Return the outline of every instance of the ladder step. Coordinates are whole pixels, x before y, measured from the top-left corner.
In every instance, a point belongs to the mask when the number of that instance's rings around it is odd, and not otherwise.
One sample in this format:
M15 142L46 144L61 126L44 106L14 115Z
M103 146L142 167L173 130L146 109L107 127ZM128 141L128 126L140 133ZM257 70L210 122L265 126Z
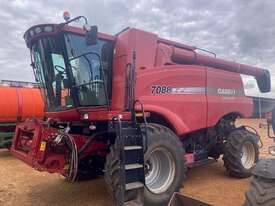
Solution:
M122 135L126 137L129 136L127 137L131 136L136 137L141 137L141 136L138 129L136 128L123 128L122 131Z
M123 133L124 132L128 132L132 133L137 134L138 131L137 128L127 127L126 128L122 128Z
M136 163L134 164L127 164L125 165L125 169L128 170L134 169L143 168L143 165L141 164Z
M138 146L137 145L133 146L126 146L125 145L124 150L137 150L142 149L142 146Z
M143 183L139 182L134 182L126 184L126 185L125 189L127 190L131 190L141 188L144 186Z

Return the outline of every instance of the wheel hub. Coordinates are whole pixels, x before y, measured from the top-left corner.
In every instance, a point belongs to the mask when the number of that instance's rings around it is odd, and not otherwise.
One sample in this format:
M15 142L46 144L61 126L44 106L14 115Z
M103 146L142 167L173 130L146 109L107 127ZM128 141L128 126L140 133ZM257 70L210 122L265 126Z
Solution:
M147 177L151 171L152 169L152 162L151 164L150 160L147 160L145 164L145 177Z
M244 168L249 169L254 165L256 156L255 151L254 145L250 142L245 142L242 147L241 160L241 162Z
M145 178L146 186L152 193L159 194L165 192L170 187L173 182L175 175L175 163L174 159L172 155L166 148L162 147L154 149L151 153L150 152L149 158L146 162L145 167Z

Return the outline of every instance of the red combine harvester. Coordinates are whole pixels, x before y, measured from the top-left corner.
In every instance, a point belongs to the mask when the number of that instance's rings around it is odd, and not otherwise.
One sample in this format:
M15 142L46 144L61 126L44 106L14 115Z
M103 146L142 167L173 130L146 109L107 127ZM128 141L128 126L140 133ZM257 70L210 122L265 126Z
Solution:
M37 84L28 82L16 81L4 80L0 80L0 100L1 98L0 105L0 148L10 148L12 141L12 137L15 131L16 122L25 120L28 118L43 118L44 114L44 105L39 88L38 89Z
M40 84L46 106L46 121L34 119L18 124L11 151L18 157L37 170L59 173L72 181L88 177L104 174L107 188L119 205L134 203L148 205L166 205L174 192L182 186L187 168L215 162L223 153L224 164L229 175L237 177L247 177L251 175L251 169L258 158L258 136L242 127L237 127L233 124L238 117L250 117L253 112L253 99L245 96L242 80L240 74L251 75L255 77L261 92L270 92L270 76L268 70L236 63L197 53L198 48L160 38L154 34L136 29L126 29L114 36L97 32L97 26L87 27L87 18L80 16L60 24L44 24L34 26L27 30L24 36L27 46L31 51L31 59L36 78ZM68 24L81 19L85 21L83 29Z

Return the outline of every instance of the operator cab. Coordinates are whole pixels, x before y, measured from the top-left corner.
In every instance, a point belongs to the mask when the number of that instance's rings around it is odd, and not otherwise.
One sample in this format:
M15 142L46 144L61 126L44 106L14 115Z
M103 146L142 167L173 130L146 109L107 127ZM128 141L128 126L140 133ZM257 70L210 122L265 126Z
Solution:
M34 26L27 30L24 36L26 42L31 51L32 64L37 81L39 82L46 105L46 112L57 112L82 107L108 107L111 96L111 84L112 62L114 46L114 37L103 34L98 34L98 38L92 43L87 43L87 31L79 28L70 26L66 23L60 24L47 24Z

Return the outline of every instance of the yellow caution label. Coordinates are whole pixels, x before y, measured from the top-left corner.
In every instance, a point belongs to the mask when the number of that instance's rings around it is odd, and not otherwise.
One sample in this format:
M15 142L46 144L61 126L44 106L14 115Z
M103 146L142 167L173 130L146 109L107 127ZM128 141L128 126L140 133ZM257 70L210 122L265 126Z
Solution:
M40 151L45 151L46 147L46 142L44 141L42 141L40 145Z
M143 113L135 113L136 117L143 117Z
M66 164L64 167L64 170L68 170L70 166L70 164Z
M135 113L136 117L143 117L143 113L142 112L139 112ZM150 117L150 112L146 112L144 113L145 117Z

